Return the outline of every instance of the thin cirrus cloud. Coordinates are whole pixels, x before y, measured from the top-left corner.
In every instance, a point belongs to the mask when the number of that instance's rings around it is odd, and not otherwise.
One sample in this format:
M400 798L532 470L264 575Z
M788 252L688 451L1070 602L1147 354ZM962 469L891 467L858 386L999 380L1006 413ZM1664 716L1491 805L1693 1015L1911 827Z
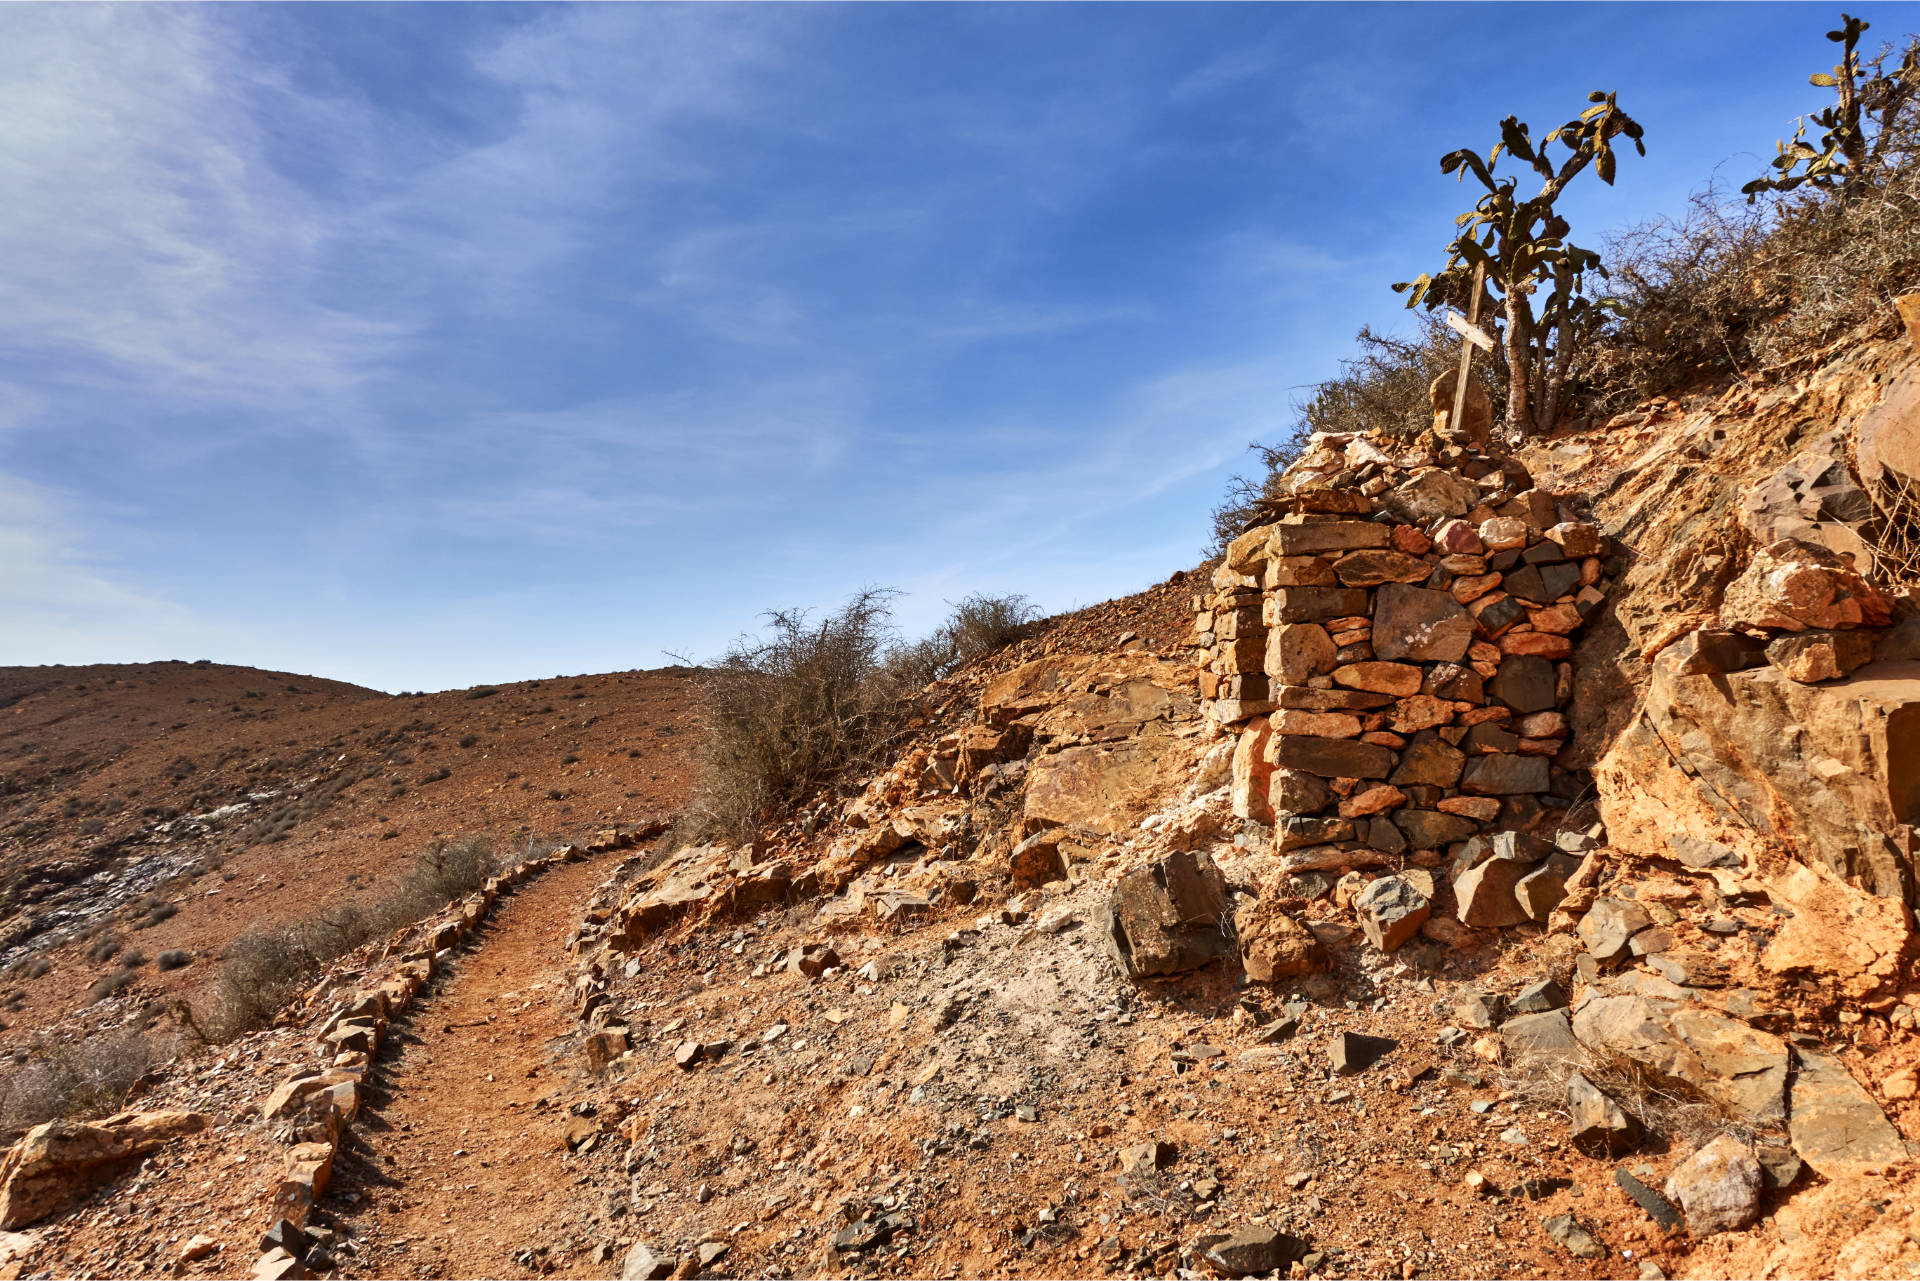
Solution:
M1463 196L1432 162L1509 111L1552 116L1591 82L1618 85L1647 121L1654 155L1589 205L1617 225L1664 207L1748 140L1688 134L1686 119L1790 116L1804 52L1820 55L1817 9L1545 9L1580 56L1574 89L1451 74L1463 59L1532 55L1512 11L1320 6L13 6L0 13L0 178L0 588L0 664L205 656L414 689L713 653L768 606L829 606L870 582L902 586L901 624L916 630L967 590L1021 591L1053 609L1135 589L1195 560L1222 484L1250 441L1284 433L1300 388L1329 373L1357 326L1400 323L1387 283L1428 266ZM1686 52L1706 38L1725 50L1709 76Z
M10 265L0 280L8 346L48 371L75 381L102 380L167 394L258 404L352 388L393 333L391 325L310 302L306 285L325 234L320 212L254 160L263 144L259 121L234 108L229 63L236 53L212 26L152 9L48 8L26 5L8 12L11 34L0 57L9 127L0 137L0 164L8 174L9 199L0 206L0 253Z

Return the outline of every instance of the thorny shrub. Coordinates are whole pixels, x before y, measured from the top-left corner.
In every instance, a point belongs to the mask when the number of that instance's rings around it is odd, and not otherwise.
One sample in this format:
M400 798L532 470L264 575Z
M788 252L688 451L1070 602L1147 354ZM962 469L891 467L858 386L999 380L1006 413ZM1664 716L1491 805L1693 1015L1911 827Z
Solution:
M172 1056L173 1047L134 1029L98 1032L77 1043L45 1039L14 1053L13 1060L0 1075L0 1135L59 1118L117 1111L126 1100L135 1084L159 1063Z
M368 905L343 904L290 926L251 931L234 939L226 949L210 1016L205 1023L213 1040L226 1040L250 1030L267 1026L287 1001L316 977L327 963L366 942L428 917L451 901L478 889L504 866L490 840L473 836L436 842L421 854L389 893Z
M828 784L882 764L901 737L921 689L969 662L1027 635L1038 613L1023 597L968 596L932 637L901 644L891 622L892 590L872 588L816 622L802 609L771 611L765 635L739 638L705 674L703 694L706 733L696 794L677 819L669 844L749 837L764 819Z
M1602 257L1609 271L1608 323L1577 361L1563 390L1567 416L1606 417L1642 400L1692 384L1760 380L1769 373L1814 355L1850 334L1897 324L1892 301L1920 287L1920 94L1883 95L1891 107L1874 121L1870 162L1852 168L1843 187L1831 191L1811 184L1749 202L1712 182L1692 197L1683 216L1647 221L1608 238ZM1215 518L1215 555L1255 513L1311 431L1363 431L1403 440L1431 423L1426 388L1456 359L1460 340L1431 319L1410 339L1360 331L1357 354L1298 405L1290 437L1277 446L1254 445L1267 475L1234 478ZM1920 37L1909 35L1865 63L1869 70L1913 63ZM1475 360L1500 419L1505 403L1483 360Z

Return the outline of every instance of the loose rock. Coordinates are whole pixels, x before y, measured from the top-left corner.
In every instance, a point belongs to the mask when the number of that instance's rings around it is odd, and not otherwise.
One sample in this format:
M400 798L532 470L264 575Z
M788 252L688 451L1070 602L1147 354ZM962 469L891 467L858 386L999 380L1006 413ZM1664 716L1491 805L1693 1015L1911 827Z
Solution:
M1689 1231L1698 1238L1746 1227L1758 1219L1763 1178L1761 1168L1743 1143L1724 1133L1688 1157L1667 1180L1665 1194L1677 1202L1685 1214Z

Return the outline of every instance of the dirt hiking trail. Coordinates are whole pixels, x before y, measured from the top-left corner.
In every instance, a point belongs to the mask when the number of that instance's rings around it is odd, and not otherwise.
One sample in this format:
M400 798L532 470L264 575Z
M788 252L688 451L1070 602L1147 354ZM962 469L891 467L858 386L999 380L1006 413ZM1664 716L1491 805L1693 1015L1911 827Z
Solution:
M553 1045L573 1028L566 984L569 935L612 860L603 858L560 866L506 898L411 1015L395 1024L366 1117L343 1152L326 1203L362 1250L345 1268L358 1275L475 1276L591 1275L591 1223L602 1216L582 1188L566 1142L563 1073L578 1070L555 1056Z

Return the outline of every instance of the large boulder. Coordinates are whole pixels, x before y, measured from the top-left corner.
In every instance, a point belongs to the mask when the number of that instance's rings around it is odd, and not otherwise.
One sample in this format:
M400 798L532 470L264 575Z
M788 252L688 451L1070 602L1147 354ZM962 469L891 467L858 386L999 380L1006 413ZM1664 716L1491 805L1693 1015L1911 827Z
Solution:
M1901 1163L1907 1159L1905 1143L1880 1108L1837 1059L1814 1051L1794 1049L1797 1067L1792 1084L1789 1135L1794 1151L1822 1177L1837 1178L1846 1172Z
M208 1119L203 1115L185 1111L125 1112L92 1124L57 1119L34 1127L0 1161L0 1231L13 1231L70 1207L108 1178L175 1139L204 1130Z
M1802 540L1783 539L1756 552L1746 571L1726 588L1719 616L1725 625L1773 632L1885 626L1891 621L1891 603L1836 552Z
M1594 769L1603 821L1616 845L1655 849L1673 832L1713 832L1753 862L1761 859L1764 846L1792 848L1802 864L1815 865L1896 905L1913 891L1915 867L1901 830L1920 821L1920 663L1878 661L1840 681L1807 685L1768 665L1711 679L1684 674L1684 655L1668 650L1655 657L1650 682ZM1851 947L1850 932L1842 928L1829 936Z
M1898 901L1862 893L1826 870L1799 865L1770 886L1773 899L1793 911L1759 957L1763 968L1776 975L1809 977L1853 1000L1873 999L1891 993L1897 986L1910 935L1905 911Z
M1130 978L1176 973L1202 966L1231 954L1234 946L1224 923L1228 903L1223 875L1206 853L1178 852L1129 873L1118 882L1102 914L1101 933L1110 954Z
M1789 1065L1787 1047L1779 1038L1721 1014L1677 1002L1627 994L1589 996L1573 1014L1572 1028L1579 1041L1598 1057L1643 1072L1713 1102L1736 1124L1775 1128L1786 1121L1786 1088Z
M1129 828L1152 809L1154 801L1184 778L1187 763L1164 737L1143 738L1071 747L1031 759L1023 817L1028 831L1055 826L1076 828L1103 835Z

